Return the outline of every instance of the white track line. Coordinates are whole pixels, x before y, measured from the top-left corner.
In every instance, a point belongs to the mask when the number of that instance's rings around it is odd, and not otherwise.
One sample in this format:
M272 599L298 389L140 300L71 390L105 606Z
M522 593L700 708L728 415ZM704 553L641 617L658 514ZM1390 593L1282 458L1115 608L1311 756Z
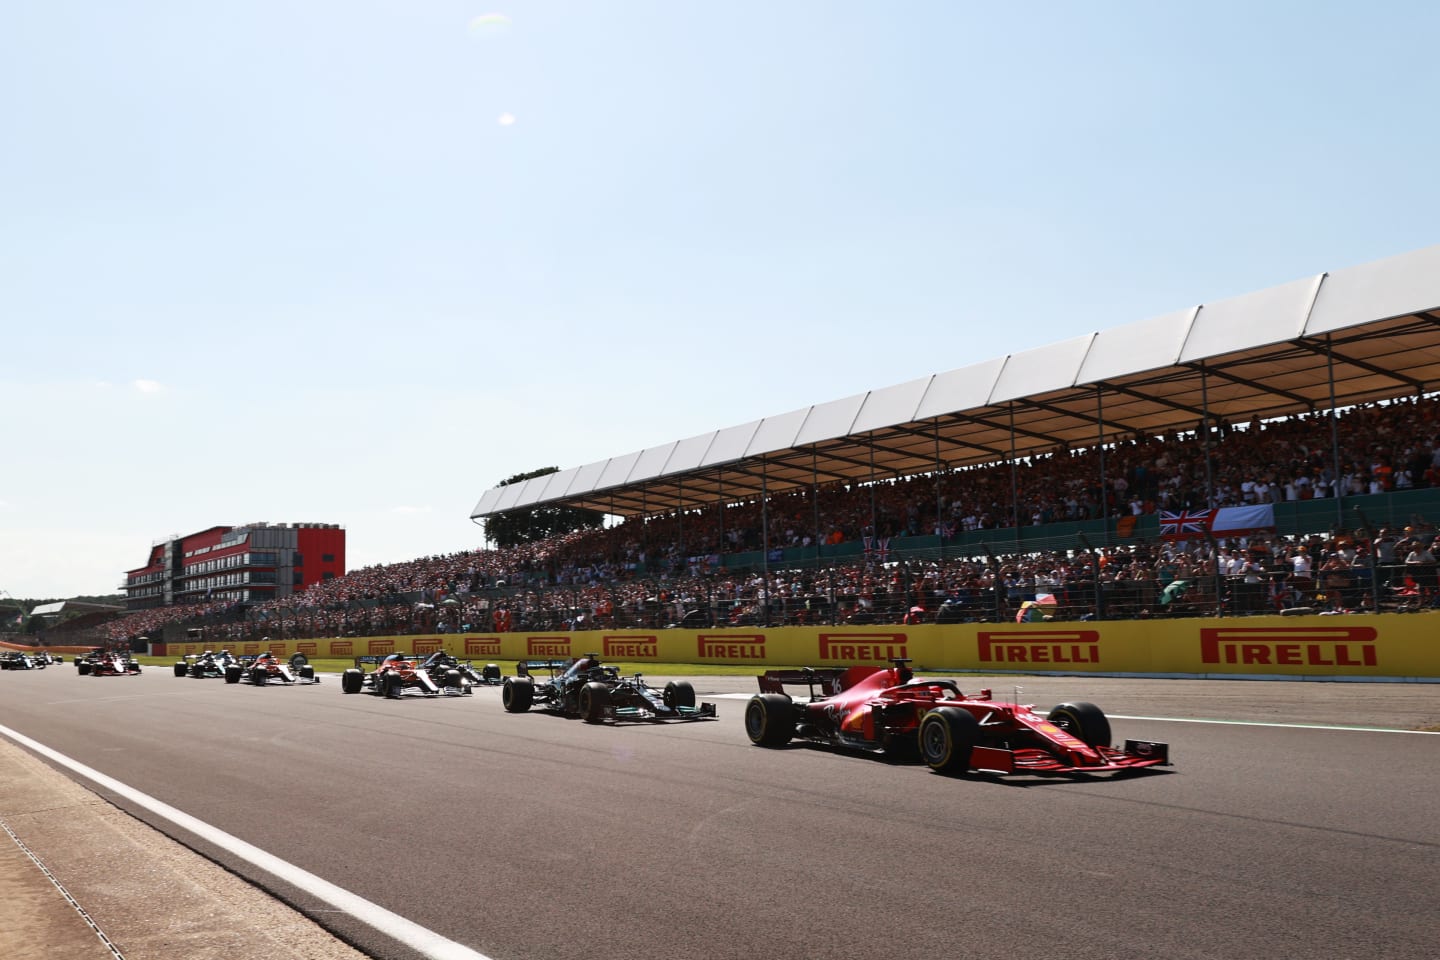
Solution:
M243 860L310 894L325 903L411 948L430 960L492 960L485 955L453 941L281 859L182 811L95 770L4 725L0 725L0 734L223 849Z

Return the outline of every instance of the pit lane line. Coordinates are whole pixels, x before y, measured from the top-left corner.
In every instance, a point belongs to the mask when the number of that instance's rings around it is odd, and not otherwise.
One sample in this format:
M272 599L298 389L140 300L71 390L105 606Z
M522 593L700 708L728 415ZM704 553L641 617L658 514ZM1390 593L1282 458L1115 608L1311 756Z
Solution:
M243 860L314 896L345 914L404 944L430 960L493 960L487 956L410 921L186 813L87 766L4 725L0 725L0 734L223 849Z
M1199 724L1251 726L1290 729L1300 729L1381 733L1440 735L1440 730L1413 730L1394 728L1346 725L1212 719L1138 716L1111 714L1106 713L1109 719L1137 721ZM719 693L706 695L712 699L749 700L755 695L747 693Z

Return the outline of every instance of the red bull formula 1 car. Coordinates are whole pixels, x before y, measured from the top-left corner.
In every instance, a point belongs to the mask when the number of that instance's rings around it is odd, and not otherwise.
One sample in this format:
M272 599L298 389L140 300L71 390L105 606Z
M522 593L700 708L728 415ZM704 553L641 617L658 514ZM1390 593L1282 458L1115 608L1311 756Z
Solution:
M777 748L796 738L869 752L920 758L936 772L957 773L972 770L994 773L1077 774L1134 770L1169 764L1168 743L1127 739L1121 747L1112 746L1109 721L1099 707L1085 702L1061 703L1042 716L1026 705L993 700L988 688L973 696L963 694L953 679L915 679L905 660L896 660L892 667L867 666L769 671L758 678L761 692L749 700L744 717L747 736L757 745ZM796 699L785 692L787 686L807 686L808 696Z
M534 705L568 716L581 718L588 722L619 721L660 721L713 719L717 716L715 703L697 703L693 686L685 681L670 681L662 691L649 686L639 674L622 678L617 667L602 666L598 655L592 653L572 660L521 662L517 665L518 676L505 679L502 686L502 705L508 713L526 712ZM529 672L535 669L549 670L550 678L538 683Z

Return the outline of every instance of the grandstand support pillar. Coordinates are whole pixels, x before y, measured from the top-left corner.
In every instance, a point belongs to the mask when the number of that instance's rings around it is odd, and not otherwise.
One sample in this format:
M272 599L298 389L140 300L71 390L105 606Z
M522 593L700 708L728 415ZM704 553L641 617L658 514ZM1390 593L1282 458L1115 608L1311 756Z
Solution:
M1202 411L1202 422L1204 426L1203 451L1205 470L1205 492L1207 509L1215 508L1215 503L1213 488L1212 459L1210 452L1210 418L1208 410L1208 381L1204 359L1198 363L1201 377Z
M677 476L677 508L677 534L680 557L684 560L688 555L686 551L684 535L684 507L683 484L683 473Z
M1016 450L1014 400L1008 402L1009 415L1010 457L1012 525L1016 552L1020 553L1021 523L1020 506L1018 500L1018 468L1016 460Z
M1331 429L1332 455L1334 466L1334 475L1332 481L1332 494L1335 498L1337 513L1337 534L1344 524L1344 513L1343 504L1344 492L1341 482L1341 470L1336 403L1332 334L1327 332L1325 337L1329 394L1329 416Z
M934 434L934 440L936 468L934 473L936 506L936 527L940 534L938 538L938 561L943 566L945 554L945 537L943 532L945 528L945 519L943 515L943 490L942 486L943 468L940 449L940 420L938 416L932 419Z
M818 499L818 460L817 453L818 445L812 445L812 485L811 489L813 518L814 540L816 552L816 562L815 567L818 572L821 565L822 544L824 539L820 526L820 515Z
M768 562L769 552L768 529L768 473L766 460L761 459L762 475L762 495L761 499L762 511L762 581L764 593L764 599L762 605L762 614L764 625L768 628L770 624L770 605L771 595Z
M1097 448L1099 452L1099 470L1100 510L1105 536L1104 545L1109 546L1112 542L1108 519L1108 483L1106 473L1106 463L1105 432L1103 414L1103 386L1096 384L1097 410ZM1099 605L1098 578L1097 580L1097 610Z
M878 536L876 525L875 482L875 473L873 431L867 432L867 446L869 454L869 466L870 534L872 538Z

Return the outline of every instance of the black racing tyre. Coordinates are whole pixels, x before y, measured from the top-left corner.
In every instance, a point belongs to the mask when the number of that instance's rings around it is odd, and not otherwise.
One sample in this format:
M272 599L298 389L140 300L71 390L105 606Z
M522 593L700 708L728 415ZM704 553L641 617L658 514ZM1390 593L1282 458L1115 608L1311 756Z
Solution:
M499 666L493 663L488 663L482 668L481 675L482 679L486 681L496 681L501 679L501 672Z
M444 678L445 680L445 686L456 689L461 689L463 682L463 678L461 672L457 669L450 669L446 671Z
M507 678L502 687L502 706L507 712L518 713L528 711L533 703L534 693L533 679L526 677Z
M943 773L961 773L969 768L972 750L979 738L979 723L971 713L959 707L939 707L928 712L921 721L917 734L919 752L925 763L935 771Z
M753 696L747 704L744 717L746 732L753 744L766 747L778 747L787 744L794 735L796 721L794 705L790 696L779 693L762 693Z
M313 680L315 676L315 668L311 665L307 663L300 665L298 669L299 678L306 680Z
M242 668L238 665L232 664L225 667L224 679L227 684L235 684L240 682L242 675Z
M78 675L85 675L90 674L92 665L88 661L78 660L76 662Z
M296 651L289 659L289 663L292 668L298 669L308 664L308 659L305 654Z
M666 706L675 709L682 707L694 707L696 703L696 696L692 685L686 681L672 681L666 684L663 693L663 701Z
M183 661L178 661L173 666L174 676L179 677L185 677L189 671L189 666Z
M266 669L262 667L252 667L249 674L252 684L256 686L263 686L266 684L268 675Z
M355 694L361 692L363 685L364 675L362 670L355 668L350 668L343 671L341 675L341 689L343 694Z
M380 676L381 690L384 696L388 698L402 698L403 680L399 673L388 672Z
M610 699L609 688L603 683L595 681L586 683L578 693L578 710L581 718L587 722L594 723L600 722L604 719L605 711Z
M1111 732L1108 720L1102 710L1091 702L1070 702L1057 705L1047 714L1047 718L1051 723L1092 747L1111 745Z

